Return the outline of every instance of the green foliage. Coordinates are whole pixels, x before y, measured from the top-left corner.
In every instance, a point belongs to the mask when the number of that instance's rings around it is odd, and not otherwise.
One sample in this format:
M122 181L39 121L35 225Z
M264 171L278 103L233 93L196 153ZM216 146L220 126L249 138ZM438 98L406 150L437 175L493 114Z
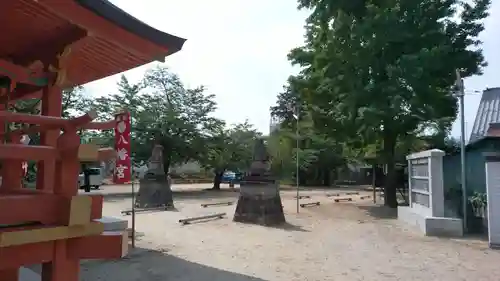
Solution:
M359 150L375 144L382 160L388 167L386 191L386 205L396 206L395 165L400 152L411 150L413 144L406 139L423 135L431 128L439 128L441 132L446 132L455 118L457 109L456 99L450 92L455 79L455 69L460 69L463 77L481 73L481 69L486 65L477 37L483 29L482 21L487 15L490 0L461 1L455 0L437 1L369 0L347 1L299 0L299 8L308 8L312 12L307 21L306 45L293 50L289 55L290 60L304 69L300 74L289 79L289 90L296 93L311 113L318 132L323 132L354 150Z
M164 148L164 167L166 171L174 164L182 164L192 160L199 163L205 168L217 171L223 171L227 169L245 169L252 157L253 140L260 134L247 122L226 129L223 121L212 116L216 108L215 96L207 94L205 87L188 88L184 85L178 76L161 65L147 71L139 83L133 84L124 76L119 80L117 93L96 99L92 105L99 111L99 118L103 120L113 119L113 114L119 110L125 109L130 112L132 120L131 140L133 157L136 162L147 161L151 154L151 150L154 144L161 144ZM99 137L112 143L113 132L102 132Z
M484 209L487 205L487 194L482 192L474 192L474 194L473 195L468 197L468 199L474 209L478 210L480 209Z
M301 184L314 184L330 185L330 174L347 163L343 154L344 150L344 146L335 139L321 132L313 121L313 117L303 107L301 116L299 122L289 122L285 120L281 125L280 129L274 132L269 136L268 141L269 148L272 158L272 168L275 174L279 175L283 179L290 179L291 176L296 174L298 156L298 161ZM280 115L279 109L280 105L271 109L275 115ZM286 101L279 99L278 103L286 104ZM297 124L299 128L298 133L296 129Z
M199 161L208 169L213 169L217 174L227 170L238 171L246 170L250 166L253 154L253 147L256 139L262 135L254 129L252 125L245 121L244 123L235 125L227 129L221 129L219 133L208 138L206 143L207 145L205 152L206 156Z
M204 86L191 89L185 87L179 77L164 67L159 66L147 71L140 83L131 84L124 75L118 85L118 93L97 99L94 104L100 113L102 119L110 119L117 110L125 109L130 112L132 119L132 130L131 135L134 161L145 161L150 157L152 148L155 142L164 146L164 166L166 170L173 164L180 164L188 161L199 160L205 149L204 141L215 132L224 126L224 122L210 116L216 109L216 104L214 100L214 95L206 95Z

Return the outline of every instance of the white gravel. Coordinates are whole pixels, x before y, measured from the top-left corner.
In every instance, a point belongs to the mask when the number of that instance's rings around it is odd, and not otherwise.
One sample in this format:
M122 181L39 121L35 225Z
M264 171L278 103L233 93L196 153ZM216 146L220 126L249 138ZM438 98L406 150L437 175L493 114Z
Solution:
M262 281L383 280L434 280L447 281L470 280L500 280L500 252L489 250L485 241L469 239L443 239L424 237L413 229L409 229L392 218L388 218L387 210L374 207L370 199L362 200L355 194L353 203L334 203L332 198L325 198L324 191L304 192L312 197L301 201L321 201L321 206L301 209L299 215L295 212L294 191L286 191L281 193L288 225L282 228L272 228L231 222L235 206L200 208L202 202L236 200L237 192L210 193L209 196L220 198L203 199L206 194L178 196L175 202L177 211L138 214L136 226L139 233L144 234L137 242L137 247L127 258L117 261L91 261L83 263L82 281L131 281L168 280L189 281ZM216 212L227 212L228 218L183 226L178 223L179 219L195 215L209 214ZM117 197L106 201L104 208L105 215L120 216L120 211L130 207L130 198Z

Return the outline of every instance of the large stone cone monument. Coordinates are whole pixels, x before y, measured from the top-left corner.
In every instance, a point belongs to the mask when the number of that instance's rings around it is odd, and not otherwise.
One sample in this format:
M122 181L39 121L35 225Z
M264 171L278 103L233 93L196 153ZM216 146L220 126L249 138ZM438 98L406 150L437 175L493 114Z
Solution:
M233 221L238 222L259 224L269 226L285 223L285 218L279 192L279 183L271 176L269 158L263 139L258 139L255 144L254 149L253 161L251 165L250 170L242 179L240 183L240 194L234 216Z
M160 145L155 145L152 151L152 155L149 160L148 166L148 170L145 175L140 181L140 187L136 199L135 205L139 208L159 208L161 207L170 208L174 207L172 194L170 177L164 172L163 163L163 147Z

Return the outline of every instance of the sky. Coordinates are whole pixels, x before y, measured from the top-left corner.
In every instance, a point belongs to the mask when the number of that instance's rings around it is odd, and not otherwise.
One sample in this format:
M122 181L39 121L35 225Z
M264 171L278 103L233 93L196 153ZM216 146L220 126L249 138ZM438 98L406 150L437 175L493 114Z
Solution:
M304 40L304 25L307 13L296 9L296 0L255 0L251 1L235 0L214 0L210 1L190 0L143 0L139 1L121 0L110 0L116 5L137 18L158 29L188 39L181 51L166 58L165 65L178 75L188 87L206 86L208 94L215 94L218 107L215 116L223 119L229 124L235 124L247 120L263 133L269 132L270 113L269 108L276 103L276 96L281 91L289 75L297 73L298 69L292 66L287 59L287 54L292 48L302 45ZM472 77L465 80L466 91L465 104L466 125L467 137L470 133L481 95L474 91L481 91L488 87L500 86L500 81L496 75L500 75L500 54L496 46L500 46L500 37L496 33L500 28L500 1L492 1L491 15L485 22L486 29L481 35L484 53L489 65L485 70L483 76ZM90 94L98 96L116 92L116 86L121 74L87 84L86 89ZM131 82L138 81L146 69L153 65L150 64L124 73ZM453 126L452 135L457 136L461 135L458 119Z

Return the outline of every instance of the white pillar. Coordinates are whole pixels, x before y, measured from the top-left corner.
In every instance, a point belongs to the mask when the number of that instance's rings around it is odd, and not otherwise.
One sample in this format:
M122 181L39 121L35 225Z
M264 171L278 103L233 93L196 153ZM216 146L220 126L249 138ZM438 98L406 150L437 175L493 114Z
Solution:
M443 167L443 157L445 154L443 151L435 149L436 150L430 150L429 161L429 178L430 184L429 184L431 208L433 217L444 217L444 190Z
M490 247L495 248L500 248L500 153L485 153L485 167L486 181L487 203L488 225L488 233L489 243Z

